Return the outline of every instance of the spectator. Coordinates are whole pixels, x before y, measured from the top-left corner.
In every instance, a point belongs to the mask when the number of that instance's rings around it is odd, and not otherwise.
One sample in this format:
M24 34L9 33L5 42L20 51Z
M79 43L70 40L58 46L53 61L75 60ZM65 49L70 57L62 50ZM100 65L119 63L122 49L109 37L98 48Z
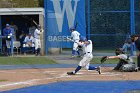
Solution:
M140 71L140 36L135 34L133 35L131 35L131 39L134 45L134 41L135 42L137 50L138 50L137 59L137 65Z
M34 48L35 46L34 42L34 38L30 32L25 38L24 40L23 47L24 53L26 53L28 49L30 49L31 48L33 55L35 50Z
M7 53L6 53L9 57L11 54L11 41L12 33L12 29L11 29L9 24L6 24L6 26L3 30L3 35L6 36L6 41Z
M15 42L17 40L16 35L17 35L18 27L13 23L15 22L11 22L11 25L10 26L12 30Z
M23 31L22 30L20 37L19 35L20 46L21 44L20 48L21 46L21 50L23 53L23 43L26 36L25 32Z
M131 37L129 35L126 39L122 48L122 50L126 53L129 51L127 50L131 50L131 42L132 44Z
M33 24L32 22L31 25L29 28L29 33L33 34L31 35L34 36L34 32L36 28Z

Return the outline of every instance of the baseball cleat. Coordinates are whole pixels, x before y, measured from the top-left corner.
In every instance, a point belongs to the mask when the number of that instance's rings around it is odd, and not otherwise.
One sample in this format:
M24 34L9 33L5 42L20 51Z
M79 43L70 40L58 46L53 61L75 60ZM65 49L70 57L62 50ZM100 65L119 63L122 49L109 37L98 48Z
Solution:
M72 60L73 59L77 57L74 55L71 56Z
M81 58L81 56L79 55L76 57Z
M101 73L101 67L99 67L101 66L97 67L97 70L100 75Z
M71 72L67 72L68 75L75 75L75 73Z

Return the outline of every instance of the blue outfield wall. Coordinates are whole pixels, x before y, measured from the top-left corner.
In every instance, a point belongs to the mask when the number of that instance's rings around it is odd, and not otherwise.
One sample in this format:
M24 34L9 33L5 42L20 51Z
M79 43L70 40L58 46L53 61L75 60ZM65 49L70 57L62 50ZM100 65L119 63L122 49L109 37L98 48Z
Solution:
M86 27L85 10L85 0L45 0L45 29L46 35L45 33L46 44L46 48L50 48L48 47L54 48L52 47L61 48L71 48L72 46L72 42L68 41L67 38L68 37L69 37L71 33L70 34L69 28L76 25L77 22L78 24L76 28L76 29L82 36L86 36Z

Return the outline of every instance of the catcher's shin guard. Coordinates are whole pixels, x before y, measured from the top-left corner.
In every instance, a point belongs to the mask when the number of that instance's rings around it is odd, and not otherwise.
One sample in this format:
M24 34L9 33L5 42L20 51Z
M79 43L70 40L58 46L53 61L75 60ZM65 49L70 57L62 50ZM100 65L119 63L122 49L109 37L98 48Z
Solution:
M119 70L122 65L123 65L122 62L119 62L114 68L113 70Z

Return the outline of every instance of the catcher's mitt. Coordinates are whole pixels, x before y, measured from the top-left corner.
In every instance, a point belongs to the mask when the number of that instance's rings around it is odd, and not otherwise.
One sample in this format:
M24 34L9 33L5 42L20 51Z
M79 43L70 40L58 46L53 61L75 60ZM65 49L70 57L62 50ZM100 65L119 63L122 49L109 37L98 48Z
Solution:
M108 58L107 56L103 56L100 61L101 61L101 64L105 62Z

